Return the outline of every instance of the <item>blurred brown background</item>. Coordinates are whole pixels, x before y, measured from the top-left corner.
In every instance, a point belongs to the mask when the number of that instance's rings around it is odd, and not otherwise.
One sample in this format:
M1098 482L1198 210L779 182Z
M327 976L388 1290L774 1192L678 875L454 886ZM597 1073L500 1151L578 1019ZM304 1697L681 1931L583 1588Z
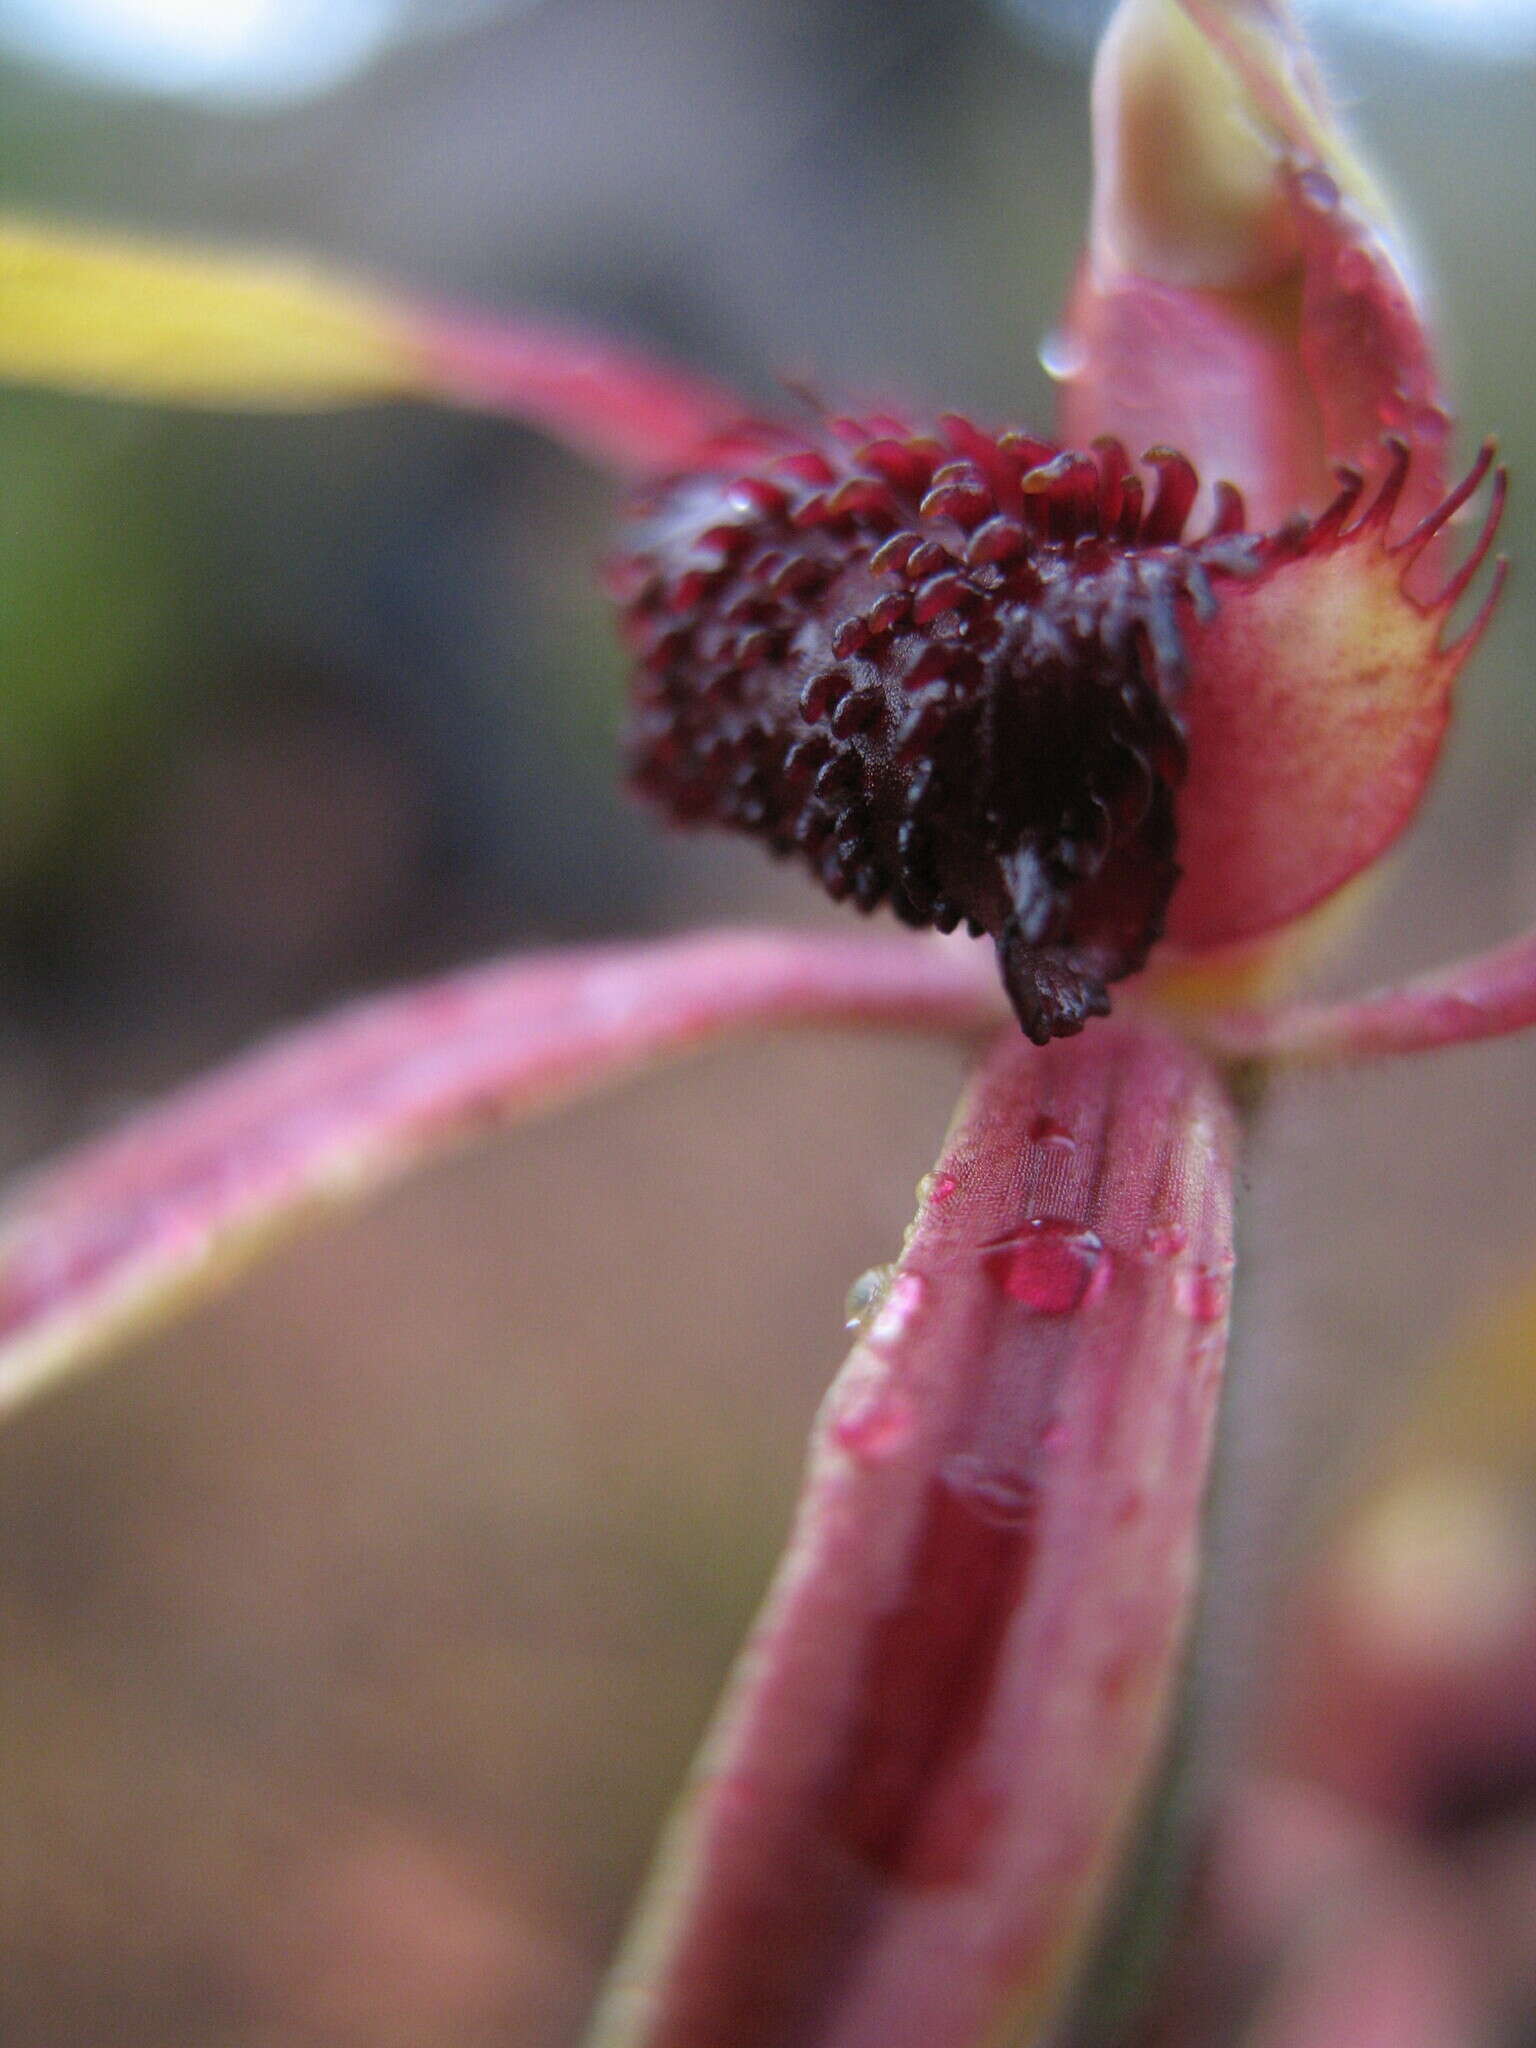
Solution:
M0 2032L8 2048L448 2048L568 2042L781 1534L809 1414L841 1350L841 1293L857 1270L891 1253L954 1096L958 1060L931 1048L827 1039L736 1049L485 1150L292 1249L220 1304L28 1415L0 1441ZM20 1165L285 1018L485 949L731 918L832 915L747 846L663 839L613 784L620 664L590 570L604 543L605 490L516 429L404 409L292 422L180 417L0 394L0 1148ZM1087 196L1085 73L1094 8L932 0L594 0L369 11L324 88L237 97L116 83L82 67L99 5L0 0L0 203L324 253L453 296L588 316L767 392L779 371L1041 422L1051 401L1035 352L1068 279ZM1277 1581L1309 1504L1340 1482L1438 1329L1536 1252L1536 1061L1521 1042L1292 1091L1272 1112L1250 1169L1248 1298L1211 1634L1218 1664L1254 1671L1255 1556ZM1536 415L1529 356L1536 269L1536 37L1469 48L1350 27L1336 9L1318 27L1361 130L1418 227L1470 432L1498 431L1517 476L1507 543L1524 569L1465 690L1453 760L1342 981L1431 961L1536 916Z

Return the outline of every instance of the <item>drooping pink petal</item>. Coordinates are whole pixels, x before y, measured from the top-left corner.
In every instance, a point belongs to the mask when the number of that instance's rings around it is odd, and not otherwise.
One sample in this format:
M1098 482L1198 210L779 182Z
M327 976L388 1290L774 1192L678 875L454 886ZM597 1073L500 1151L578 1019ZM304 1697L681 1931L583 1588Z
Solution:
M1535 929L1498 948L1351 1001L1290 1004L1269 1009L1235 1010L1203 1020L1201 1034L1214 1050L1228 1058L1257 1058L1315 1064L1356 1061L1430 1051L1514 1033L1536 1026L1536 933Z
M738 421L748 408L725 388L574 325L538 318L474 316L427 305L308 260L181 246L121 233L82 230L0 213L0 380L207 408L303 410L405 399L448 401L510 415L536 425L599 463L639 473L689 465L701 443Z
M271 1237L314 1209L358 1199L456 1142L614 1081L648 1063L736 1030L819 1023L974 1034L1006 1014L994 979L974 952L912 941L724 931L674 941L601 947L494 963L357 1005L277 1040L41 1172L17 1189L0 1219L0 1411L21 1401L140 1322L168 1312L184 1295L240 1265Z
M486 317L420 309L412 316L430 394L477 409L501 413L529 422L596 462L642 474L691 466L705 443L740 424L751 408L728 388L576 325L528 318Z
M903 1259L825 1403L790 1544L593 2035L594 2048L966 2048L1047 2016L1061 2000L1159 1753L1194 1589L1199 1524L1228 1319L1232 1128L1220 1084L1192 1051L1159 1035L1113 1023L1038 1053L1008 1033L976 1080L933 1176Z
M1331 113L1289 8L1241 0L1124 0L1102 42L1094 89L1095 195L1090 243L1074 287L1060 342L1062 438L1080 447L1109 432L1133 449L1170 442L1191 458L1209 485L1225 478L1244 492L1256 526L1273 526L1298 509L1317 510L1331 494L1334 465L1348 462L1374 482L1383 470L1382 436L1390 431L1410 437L1420 458L1409 486L1409 510L1424 511L1440 493L1449 432L1432 345L1385 205Z

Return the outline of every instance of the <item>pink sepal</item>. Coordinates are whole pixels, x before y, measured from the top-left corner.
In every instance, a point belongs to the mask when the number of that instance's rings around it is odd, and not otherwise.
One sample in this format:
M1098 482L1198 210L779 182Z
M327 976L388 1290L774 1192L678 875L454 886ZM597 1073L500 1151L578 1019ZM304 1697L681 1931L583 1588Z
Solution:
M1219 1082L1193 1051L1160 1035L1112 1023L1039 1052L1008 1033L979 1074L933 1176L904 1257L823 1407L791 1541L592 2037L596 2048L970 2048L1010 2019L1030 2039L1064 1994L1160 1752L1194 1590L1200 1517L1227 1332L1232 1124Z
M1265 1059L1301 1063L1351 1062L1429 1051L1515 1033L1536 1025L1536 933L1536 928L1501 947L1348 1002L1291 1004L1270 1009L1233 1010L1203 1021L1200 1035L1213 1051L1228 1059Z
M679 940L602 947L493 963L359 1004L264 1047L30 1178L0 1217L0 1410L17 1403L136 1324L164 1313L186 1292L240 1264L271 1236L316 1207L355 1200L446 1148L734 1030L814 1023L979 1033L1006 1014L991 966L974 948L916 941L724 930Z

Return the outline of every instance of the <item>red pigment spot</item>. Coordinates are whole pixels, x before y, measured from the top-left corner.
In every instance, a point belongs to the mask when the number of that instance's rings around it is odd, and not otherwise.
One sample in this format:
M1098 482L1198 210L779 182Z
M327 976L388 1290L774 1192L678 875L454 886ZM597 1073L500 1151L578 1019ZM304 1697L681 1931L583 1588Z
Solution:
M1138 1660L1130 1651L1122 1651L1109 1659L1099 1674L1097 1688L1101 1701L1106 1708L1113 1710L1122 1705L1138 1672Z
M1183 1226L1176 1224L1157 1226L1149 1226L1143 1237L1143 1249L1151 1256L1157 1258L1170 1258L1176 1256L1188 1247L1188 1232Z
M1018 1235L990 1249L989 1256L1004 1292L1036 1313L1065 1314L1098 1297L1107 1283L1109 1271L1102 1242L1096 1233L1066 1219L1034 1218Z
M1000 1651L1026 1590L1034 1550L1036 1509L1028 1484L1007 1470L957 1456L930 1485L902 1596L873 1626L857 1685L853 1724L827 1793L827 1822L837 1838L863 1860L915 1886L958 1883L970 1872L997 1816L996 1796L963 1776L966 1759L978 1736L992 1695Z
M1231 1288L1229 1274L1218 1268L1200 1268L1180 1272L1175 1279L1175 1303L1179 1310L1201 1324L1213 1324L1226 1315L1230 1300Z
M932 1203L939 1204L949 1201L957 1191L959 1183L953 1175L946 1173L934 1174L929 1190L929 1198Z
M1042 1113L1036 1116L1031 1125L1029 1135L1031 1142L1067 1151L1075 1151L1077 1141L1067 1129L1048 1115Z

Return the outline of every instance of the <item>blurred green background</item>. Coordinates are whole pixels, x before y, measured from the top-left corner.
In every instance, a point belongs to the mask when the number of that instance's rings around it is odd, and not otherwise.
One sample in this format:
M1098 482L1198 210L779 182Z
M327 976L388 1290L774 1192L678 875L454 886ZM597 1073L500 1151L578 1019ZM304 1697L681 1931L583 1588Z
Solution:
M935 1049L831 1040L735 1050L456 1164L301 1246L188 1325L29 1415L0 1443L0 2035L10 2048L435 2048L566 2043L776 1547L812 1406L840 1352L843 1287L892 1250L953 1098L959 1063ZM591 570L606 538L607 492L567 459L512 427L404 408L284 422L184 416L0 393L0 1151L19 1166L274 1024L350 992L496 948L738 917L834 915L747 845L665 838L614 784L621 665ZM1086 204L1089 6L913 0L572 0L480 5L189 8L0 0L0 205L323 254L446 297L581 315L769 393L779 373L1041 423L1051 400L1036 354L1069 277ZM1240 1674L1285 1542L1371 1436L1429 1333L1536 1248L1536 1081L1529 1047L1312 1086L1279 1103L1250 1176L1251 1300L1213 1631ZM1518 9L1481 44L1451 45L1429 0L1390 31L1322 9L1316 26L1353 118L1416 226L1470 436L1497 431L1516 475L1507 539L1521 572L1465 690L1452 760L1344 980L1440 958L1536 915L1536 407L1529 374L1536 285L1536 36Z

